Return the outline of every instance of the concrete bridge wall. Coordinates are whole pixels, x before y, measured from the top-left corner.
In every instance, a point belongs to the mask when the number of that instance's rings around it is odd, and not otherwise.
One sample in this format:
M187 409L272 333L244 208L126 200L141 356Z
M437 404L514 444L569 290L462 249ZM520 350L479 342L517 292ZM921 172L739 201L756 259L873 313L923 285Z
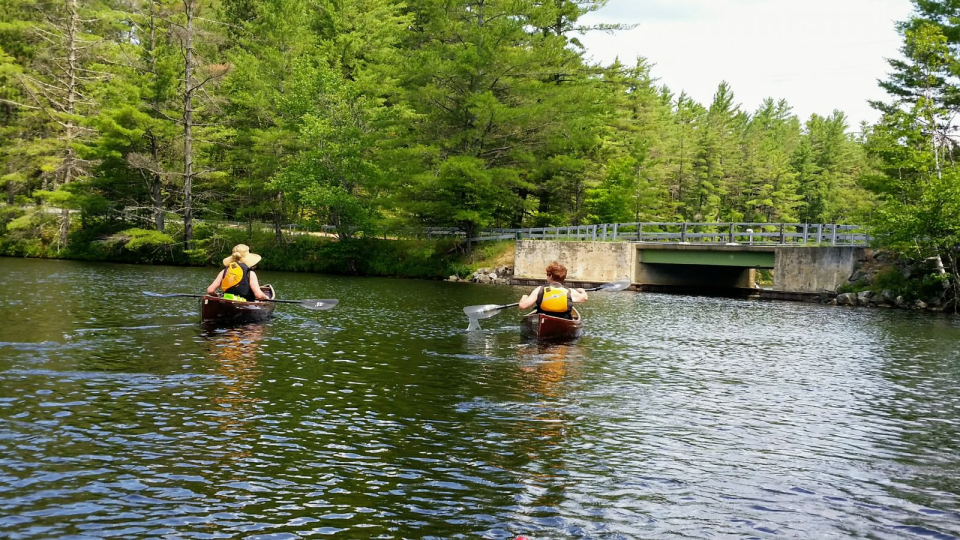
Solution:
M545 268L553 261L558 261L568 269L568 280L577 281L607 282L626 277L633 279L637 252L634 244L619 242L572 242L533 240L521 240L516 243L514 276L523 279L545 279Z
M774 290L793 292L817 292L826 291L835 292L839 286L847 282L866 255L866 249L861 247L812 247L808 248L777 248L776 252L774 272Z

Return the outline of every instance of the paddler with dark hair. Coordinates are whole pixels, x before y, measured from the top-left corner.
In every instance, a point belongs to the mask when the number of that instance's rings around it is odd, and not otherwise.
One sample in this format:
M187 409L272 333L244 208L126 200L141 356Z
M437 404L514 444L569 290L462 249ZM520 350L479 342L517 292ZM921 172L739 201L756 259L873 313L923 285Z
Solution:
M547 284L536 288L529 294L521 297L518 307L523 310L536 306L537 312L559 318L572 319L573 304L588 301L588 293L582 288L572 289L566 288L563 284L567 274L566 268L557 262L553 262L546 268Z
M249 247L244 244L239 244L234 247L231 255L223 260L224 269L218 274L216 278L207 289L207 294L214 295L218 287L223 289L223 299L238 301L246 301L265 300L269 298L260 288L257 276L253 269L262 260L261 256L250 252Z

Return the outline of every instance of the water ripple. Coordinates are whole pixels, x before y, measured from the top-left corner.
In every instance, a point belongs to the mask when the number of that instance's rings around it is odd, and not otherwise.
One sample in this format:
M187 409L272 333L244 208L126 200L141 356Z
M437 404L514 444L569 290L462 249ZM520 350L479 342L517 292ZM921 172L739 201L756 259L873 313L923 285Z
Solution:
M342 303L331 312L309 312L285 305L270 324L215 330L199 328L189 299L139 299L120 311L116 305L146 289L164 292L199 290L213 278L207 270L33 261L0 260L12 282L5 307L19 312L0 331L0 531L8 538L101 537L296 538L319 535L358 538L550 538L815 537L960 538L960 396L956 391L960 377L957 320L886 311L829 309L810 305L626 293L594 295L584 309L587 335L575 344L542 346L520 341L517 311L485 320L483 332L464 332L463 305L516 301L521 288L263 273L286 298L337 297ZM73 295L53 294L63 280L77 285Z

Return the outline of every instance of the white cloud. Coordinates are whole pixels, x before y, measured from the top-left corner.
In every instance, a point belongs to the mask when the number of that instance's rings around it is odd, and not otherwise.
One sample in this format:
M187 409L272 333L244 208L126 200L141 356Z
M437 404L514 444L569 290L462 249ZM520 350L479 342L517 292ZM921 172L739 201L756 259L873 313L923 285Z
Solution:
M909 0L806 0L799 2L784 0L611 0L607 6L585 18L583 22L639 24L638 28L613 34L591 33L581 38L593 60L609 65L617 56L626 64L641 55L655 64L654 75L676 92L683 90L702 103L709 104L719 82L727 80L745 110L753 111L765 97L785 98L803 120L813 113L828 114L837 109L844 111L855 128L861 120L874 122L879 116L868 104L867 99L882 100L887 97L876 83L888 73L886 58L899 56L900 39L893 24L910 16L912 6Z

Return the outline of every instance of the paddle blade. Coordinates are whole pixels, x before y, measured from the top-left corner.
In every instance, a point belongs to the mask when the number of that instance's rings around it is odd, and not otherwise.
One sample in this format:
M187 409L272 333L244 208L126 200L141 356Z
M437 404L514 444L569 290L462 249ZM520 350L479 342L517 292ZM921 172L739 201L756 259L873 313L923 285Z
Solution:
M338 305L339 300L335 299L310 299L300 301L299 304L302 307L313 310L327 310L332 309Z
M483 319L492 317L498 314L503 308L503 306L492 304L488 305L482 305L470 306L463 308L464 313L472 320Z
M616 281L599 286L596 290L601 291L608 291L612 292L624 290L631 286L631 282L629 278L625 278Z

